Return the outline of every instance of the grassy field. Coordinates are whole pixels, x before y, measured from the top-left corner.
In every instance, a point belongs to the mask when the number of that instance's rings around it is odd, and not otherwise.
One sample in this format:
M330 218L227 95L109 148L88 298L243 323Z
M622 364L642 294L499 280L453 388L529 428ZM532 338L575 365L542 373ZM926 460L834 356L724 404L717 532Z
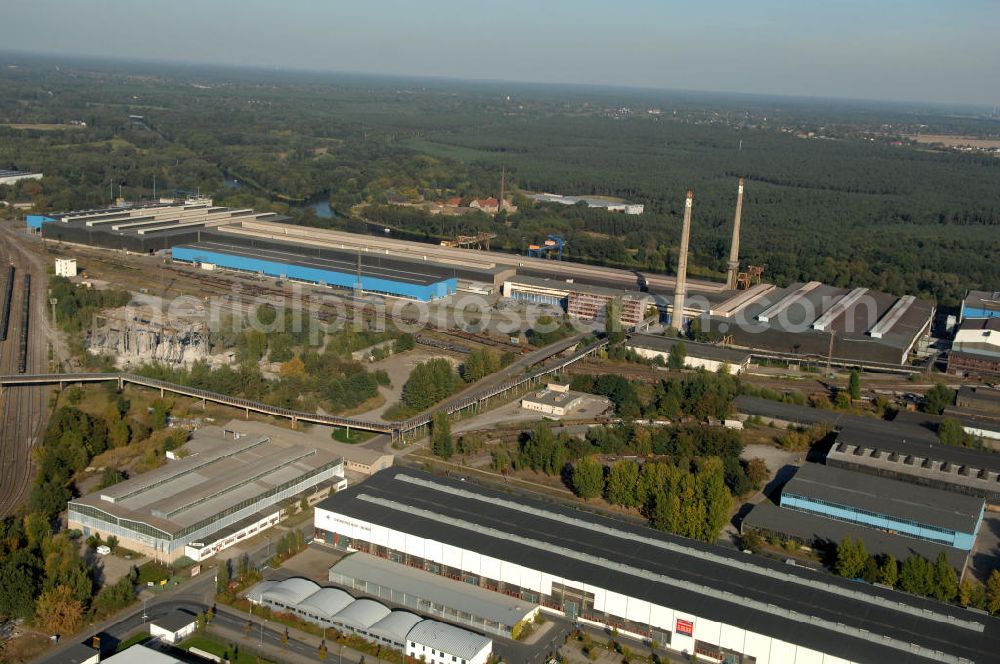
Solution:
M51 131L68 130L76 130L85 128L79 125L63 124L29 123L10 123L3 125L14 129L21 130Z
M995 149L1000 148L1000 139L983 139L970 136L939 134L918 134L909 138L921 144L939 144L951 147L969 146L981 149Z
M355 444L366 441L377 435L375 432L364 431L360 430L353 430L348 434L346 429L337 428L332 432L331 438L339 442Z
M244 646L240 647L238 653L234 656L229 651L228 645L210 636L201 634L194 636L183 643L181 647L187 650L194 648L222 657L228 654L231 664L246 664L273 663L273 660L263 658Z

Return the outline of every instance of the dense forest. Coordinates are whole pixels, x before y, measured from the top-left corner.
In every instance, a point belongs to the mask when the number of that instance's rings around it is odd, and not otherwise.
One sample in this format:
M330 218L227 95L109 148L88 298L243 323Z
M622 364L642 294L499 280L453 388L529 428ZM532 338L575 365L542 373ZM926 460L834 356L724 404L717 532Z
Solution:
M1000 289L1000 159L987 153L969 154L914 145L906 138L918 131L997 136L1000 124L996 118L905 106L638 91L372 79L253 71L24 60L0 70L0 167L45 171L46 179L0 190L0 199L31 201L42 211L95 207L119 194L132 200L157 194L196 192L213 195L219 203L282 211L298 222L359 230L389 226L402 236L433 241L478 229L496 232L495 248L517 252L555 232L569 239L568 258L655 271L673 270L685 190L695 190L691 272L721 279L727 258L737 176L748 177L741 247L745 263L766 265L765 278L780 284L809 279L912 293L954 306L968 288ZM501 165L521 210L507 218L434 216L389 202L498 195ZM617 196L646 204L643 216L624 216L573 206L535 206L517 194L528 191ZM336 217L320 218L305 203L329 200Z

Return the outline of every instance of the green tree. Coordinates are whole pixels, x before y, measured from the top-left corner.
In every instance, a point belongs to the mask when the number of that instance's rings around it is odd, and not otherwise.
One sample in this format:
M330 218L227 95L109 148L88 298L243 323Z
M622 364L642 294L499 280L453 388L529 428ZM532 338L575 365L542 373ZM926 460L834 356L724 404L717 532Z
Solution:
M1000 612L1000 570L994 569L988 579L985 590L986 608L992 615Z
M913 594L926 596L932 593L935 580L934 568L926 559L921 556L915 554L908 557L903 563L900 570L899 587L903 590Z
M432 428L432 440L431 444L432 452L437 456L443 459L449 459L453 456L454 450L451 433L451 423L450 416L446 413L440 412L434 414Z
M937 599L941 601L951 601L956 595L958 591L958 577L956 571L948 561L944 552L941 552L934 566L934 583L932 591L932 595Z
M848 390L851 400L860 400L861 394L860 372L857 368L851 370Z
M639 506L639 465L632 460L621 460L613 463L609 470L605 489L608 502L630 508Z
M985 588L982 584L975 580L967 577L960 584L958 593L959 599L959 604L963 607L970 607L982 609L986 601Z
M667 365L669 369L677 371L681 370L684 366L686 357L686 347L683 341L678 341L671 349L668 356Z
M856 578L860 577L864 569L868 556L867 552L863 543L860 539L856 541L849 537L845 537L837 548L837 559L835 565L836 572L841 576L847 578Z
M942 414L947 407L954 404L956 392L942 383L938 383L925 394L921 409L928 413L938 415Z
M599 496L604 490L604 468L594 457L585 457L578 462L573 470L572 477L573 488L575 493L586 500Z
M878 582L890 587L895 587L899 578L899 568L898 563L892 555L887 555L882 558L879 568Z
M979 443L976 437L966 432L960 421L953 418L945 417L939 422L937 431L940 442L946 445L961 447L978 447Z
M706 541L713 542L717 539L728 521L732 503L732 497L726 485L722 460L718 457L713 456L705 459L701 462L696 475L698 493L705 506L705 521L700 537Z
M21 549L6 555L0 563L0 587L4 588L0 596L0 617L11 618L29 618L34 612L34 599L39 589L39 579L41 572L38 567L38 559L25 549Z

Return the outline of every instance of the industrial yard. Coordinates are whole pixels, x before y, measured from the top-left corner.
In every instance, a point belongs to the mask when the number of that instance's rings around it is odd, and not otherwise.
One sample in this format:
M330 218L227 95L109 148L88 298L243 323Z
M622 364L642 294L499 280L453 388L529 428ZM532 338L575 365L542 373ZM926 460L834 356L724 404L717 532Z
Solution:
M607 30L624 15L632 49L575 36L560 49L598 58L586 70L614 72L615 88L553 84L551 59L572 76L569 60L523 48L533 31L492 29L470 8L476 29L443 37L404 20L413 52L403 53L383 15L362 30L366 4L345 17L317 5L313 24L295 6L255 28L254 7L225 17L236 29L220 32L211 6L170 36L170 52L204 29L213 34L184 57L219 47L276 68L259 70L5 54L0 65L0 641L0 659L19 664L181 661L478 664L886 664L986 664L1000 647L1000 287L996 267L996 160L981 147L995 141L997 109L822 99L840 77L802 44L755 68L756 52L740 52L739 84L776 90L773 71L784 70L786 97L630 89L645 65L676 78L657 56L719 20L674 21L657 7L640 16L604 8L570 17L574 27ZM441 62L439 80L303 72L277 61L298 46L322 55L364 36L364 47L420 64L427 34L452 62L462 38L475 40L467 65L502 56L489 81L456 81ZM111 22L161 58L162 27L138 9ZM569 23L535 11L532 21L556 41ZM884 40L851 80L877 79ZM715 84L698 56L690 62L692 90ZM506 77L530 60L539 83L514 84ZM60 34L54 12L50 42L79 47L76 34ZM684 32L650 43L644 31L662 25ZM788 62L809 64L809 82L798 81ZM883 88L902 95L910 83L896 75ZM254 30L265 27L274 47L260 50ZM87 36L93 12L73 18ZM124 54L134 39L108 42ZM919 74L934 79L940 58Z

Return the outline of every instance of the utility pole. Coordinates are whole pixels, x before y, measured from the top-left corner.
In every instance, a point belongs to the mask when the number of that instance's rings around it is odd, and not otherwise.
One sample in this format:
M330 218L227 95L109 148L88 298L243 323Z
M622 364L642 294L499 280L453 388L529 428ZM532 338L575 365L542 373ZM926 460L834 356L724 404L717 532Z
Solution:
M833 348L834 344L835 332L831 327L826 369L828 375L831 369Z

